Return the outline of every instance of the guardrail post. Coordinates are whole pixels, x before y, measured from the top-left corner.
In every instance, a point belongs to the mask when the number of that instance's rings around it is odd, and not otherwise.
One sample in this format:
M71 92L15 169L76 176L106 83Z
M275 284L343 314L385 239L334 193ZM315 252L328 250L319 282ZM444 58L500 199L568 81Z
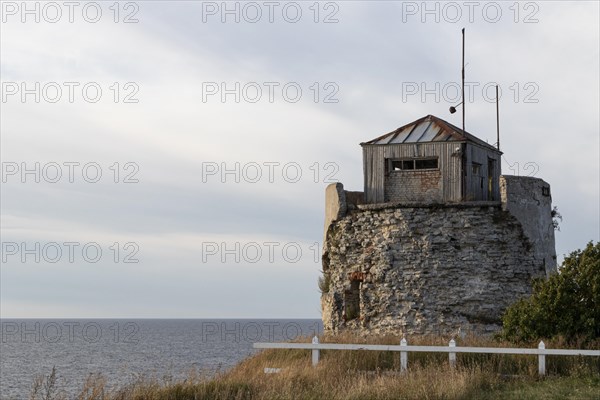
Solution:
M320 352L319 354L319 349L312 349L312 366L314 367L318 364L319 360ZM319 340L317 336L314 336L312 340L312 344L319 344Z
M545 356L544 354L540 354L538 355L539 369L539 375L541 375L541 376L545 375ZM545 345L543 341L540 341L538 348L539 350L543 350L545 349Z
M456 365L456 353L454 352L449 352L449 361L450 367L454 368ZM449 347L453 348L456 347L456 343L454 339L451 339L449 343Z
M408 361L407 357L408 353L405 351L401 351L400 354L401 371L406 371L407 369L407 361ZM401 343L400 341L400 346L407 346L407 342L405 338L402 338Z

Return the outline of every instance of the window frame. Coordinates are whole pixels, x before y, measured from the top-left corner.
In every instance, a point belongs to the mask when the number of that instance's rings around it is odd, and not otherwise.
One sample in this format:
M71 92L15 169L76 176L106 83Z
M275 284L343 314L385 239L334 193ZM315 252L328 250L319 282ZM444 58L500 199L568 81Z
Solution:
M387 173L394 172L406 172L429 171L440 171L439 159L438 155L433 157L425 157L403 158L386 158L386 165ZM417 168L417 161L435 161L437 167L431 168ZM413 168L402 168L406 162L411 162ZM398 169L394 169L394 163L399 163L402 167Z

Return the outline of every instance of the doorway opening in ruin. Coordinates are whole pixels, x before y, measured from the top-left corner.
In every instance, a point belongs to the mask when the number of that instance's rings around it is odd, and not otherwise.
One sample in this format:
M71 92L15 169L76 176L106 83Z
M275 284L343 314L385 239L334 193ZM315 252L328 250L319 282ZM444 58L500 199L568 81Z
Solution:
M356 280L352 280L350 284L350 288L345 291L345 296L344 300L345 308L345 314L346 320L351 320L360 317L360 281Z

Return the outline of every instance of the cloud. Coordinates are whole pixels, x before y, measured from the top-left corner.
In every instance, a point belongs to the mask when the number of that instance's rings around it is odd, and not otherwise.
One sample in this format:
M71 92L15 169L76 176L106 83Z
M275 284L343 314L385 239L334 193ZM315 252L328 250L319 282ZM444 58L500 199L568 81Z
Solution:
M143 262L127 265L104 263L96 265L10 263L2 267L2 314L11 316L230 317L319 317L316 279L320 266L315 261L197 266L202 242L297 242L306 247L322 239L324 189L329 179L342 181L348 190L362 190L361 143L430 113L460 125L460 115L450 115L447 108L458 103L452 90L460 81L460 28L466 26L467 81L473 83L473 102L467 103L467 130L490 143L496 142L494 83L503 89L500 105L503 173L527 175L533 172L551 184L554 203L565 217L557 237L557 254L563 254L599 238L599 126L598 3L520 3L517 9L503 2L501 20L492 24L481 3L469 23L466 7L456 23L448 3L427 3L429 14L421 2L341 2L326 10L321 2L317 22L309 3L302 3L302 20L289 24L277 9L274 22L221 21L221 14L203 16L203 2L142 2L134 24L114 23L107 7L100 22L20 23L18 18L2 24L0 68L3 82L56 83L64 90L61 101L52 103L13 96L1 104L2 163L50 164L97 162L103 174L100 182L91 184L78 174L74 182L36 183L18 174L2 183L2 241L96 241L107 247L114 242L138 241ZM102 98L95 104L84 99L81 88L90 81L102 87ZM283 87L292 84L303 91L298 102L286 101ZM138 183L124 184L127 162L136 163ZM292 170L281 172L286 164L299 165L302 177L293 183ZM68 102L66 82L78 82L74 102ZM262 178L254 184L249 174L258 164ZM279 163L271 183L267 163ZM207 96L207 85L216 85L220 92ZM259 101L250 102L257 86L262 91ZM322 23L327 14L338 23ZM219 168L214 175L205 175L214 165ZM270 81L276 83L269 102ZM127 95L138 103L124 103Z

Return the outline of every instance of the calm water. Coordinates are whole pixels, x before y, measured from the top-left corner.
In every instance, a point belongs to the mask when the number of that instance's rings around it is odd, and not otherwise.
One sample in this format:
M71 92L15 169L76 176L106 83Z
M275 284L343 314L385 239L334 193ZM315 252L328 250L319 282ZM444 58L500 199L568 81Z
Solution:
M216 320L186 320L114 319L88 320L84 319L64 320L2 319L0 350L0 399L28 399L34 377L38 375L48 375L54 365L59 375L59 387L72 397L90 373L102 373L111 385L124 385L142 376L159 378L184 378L191 369L209 374L227 369L255 351L251 344L258 341L278 341L291 340L298 336L311 336L322 331L321 320L281 320L251 319L237 320L226 319Z

